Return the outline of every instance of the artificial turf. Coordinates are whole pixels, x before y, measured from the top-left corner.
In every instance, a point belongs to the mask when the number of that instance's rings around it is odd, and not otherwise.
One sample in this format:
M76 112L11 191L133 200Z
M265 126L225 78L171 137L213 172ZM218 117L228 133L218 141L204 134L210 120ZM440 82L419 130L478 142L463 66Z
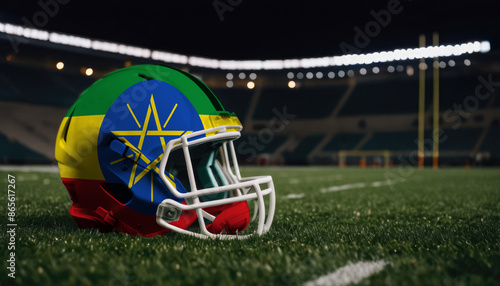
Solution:
M277 195L277 210L271 231L263 236L241 241L202 240L178 234L170 234L149 238L135 237L120 233L102 234L94 230L79 230L68 213L71 202L57 174L45 173L0 172L0 183L7 189L7 173L16 176L16 279L9 278L5 270L0 279L0 285L18 284L23 285L277 285L281 284L300 285L334 271L350 262L383 260L388 263L384 270L360 282L367 285L500 285L500 169L442 169L438 170L390 169L340 169L332 167L247 167L242 170L243 175L269 174L273 176ZM7 190L0 202L3 207L4 227L1 236L3 269L6 270L9 251L7 247ZM320 192L333 186L354 185L358 183L367 183L365 187L349 188L333 192ZM287 198L288 194L304 194L302 198Z

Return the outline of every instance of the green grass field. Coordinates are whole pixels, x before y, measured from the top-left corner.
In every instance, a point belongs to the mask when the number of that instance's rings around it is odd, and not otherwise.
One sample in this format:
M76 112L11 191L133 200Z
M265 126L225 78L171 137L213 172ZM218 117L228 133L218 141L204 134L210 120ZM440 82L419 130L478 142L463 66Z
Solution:
M4 272L0 279L0 285L216 285L303 285L350 263L384 260L387 264L383 270L361 281L361 285L500 285L500 169L465 169L418 170L402 180L397 168L389 170L379 169L341 169L330 167L290 167L285 168L243 168L243 175L269 174L273 176L277 194L277 211L272 229L268 234L242 241L201 240L177 234L151 238L135 237L118 233L101 234L95 231L78 229L68 213L71 202L57 174L9 172L16 176L17 215L16 258L16 279L8 278L6 269L9 252L7 248L7 190L0 199L3 211L2 258ZM321 189L344 185L359 186L333 192L321 192ZM7 172L0 172L2 187L7 188ZM305 194L301 199L286 197L290 194ZM387 182L387 177L392 178L392 185L372 182ZM367 183L365 188L358 183Z

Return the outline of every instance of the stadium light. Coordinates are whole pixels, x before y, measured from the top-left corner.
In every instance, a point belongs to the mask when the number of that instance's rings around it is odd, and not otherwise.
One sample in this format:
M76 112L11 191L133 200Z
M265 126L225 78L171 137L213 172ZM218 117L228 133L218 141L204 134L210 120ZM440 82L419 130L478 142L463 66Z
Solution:
M59 62L56 64L56 68L59 70L62 70L64 67L64 63L63 62Z
M251 81L250 80L247 84L247 88L249 89L253 89L255 87L255 83Z
M153 51L151 55L151 59L165 62L183 64L187 64L188 62L188 57L184 55L176 54L167 52L157 51Z
M408 76L413 76L414 72L414 68L411 66L407 66L406 72Z
M212 69L231 70L277 70L302 68L306 69L322 67L335 66L367 65L371 64L424 58L449 57L475 53L488 53L491 49L490 41L477 41L452 45L430 46L417 48L399 49L363 54L355 54L314 58L274 60L222 60L176 54L163 51L155 51L145 48L87 38L60 33L52 32L0 22L0 33L59 44L106 52L156 60L169 63L186 64L193 66Z
M92 68L88 68L85 70L85 74L88 76L91 76L93 73L93 69Z
M296 85L295 81L291 80L288 82L288 87L293 89L294 87L295 89Z

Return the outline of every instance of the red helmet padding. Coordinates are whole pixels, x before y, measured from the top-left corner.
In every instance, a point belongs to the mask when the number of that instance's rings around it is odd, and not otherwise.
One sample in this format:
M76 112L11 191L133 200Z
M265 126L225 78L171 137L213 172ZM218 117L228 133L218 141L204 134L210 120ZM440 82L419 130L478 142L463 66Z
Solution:
M94 180L61 178L68 191L73 202L70 209L70 213L80 229L89 228L96 228L102 232L109 232L115 230L133 235L139 234L146 237L161 235L170 232L170 229L165 228L157 224L156 219L156 215L146 215L135 211L118 201L100 186L107 181L102 180ZM240 202L207 208L203 209L216 217L212 224L206 226L209 232L216 234L220 234L223 230L228 234L235 234L244 231L248 226L250 222L250 213L247 201ZM184 229L187 229L197 218L196 211L190 210L188 211L183 211L178 221L172 222L171 225Z
M207 208L203 209L211 214L217 216L211 224L207 226L207 230L214 234L220 234L224 229L227 234L235 234L244 231L248 226L250 222L250 213L248 205L246 201L239 202Z
M96 228L103 232L108 232L115 230L133 235L139 234L146 237L165 234L169 232L170 230L161 226L156 223L156 215L146 215L135 211L118 201L101 187L101 184L107 182L103 180L94 180L62 178L64 184L70 194L73 204L70 210L71 215L77 224L79 228ZM179 220L171 223L173 225L183 229L187 228L196 220L197 216L194 210L183 211Z

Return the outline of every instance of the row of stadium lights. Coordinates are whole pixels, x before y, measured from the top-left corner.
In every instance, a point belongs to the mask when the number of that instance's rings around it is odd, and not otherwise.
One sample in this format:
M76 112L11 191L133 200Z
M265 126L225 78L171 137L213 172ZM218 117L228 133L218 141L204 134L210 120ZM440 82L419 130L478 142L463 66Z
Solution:
M290 80L288 84L289 88L295 88L296 84L293 80L295 76L300 80L304 78L304 75L301 71L295 75L293 72L289 72L287 76ZM390 73L396 72L401 72L405 69L401 64L396 67L390 65L386 70ZM255 81L257 77L256 73L251 73L249 76L250 81L247 84L247 88L252 89L255 87L254 79ZM228 88L232 88L234 85L234 81L233 83L234 76L231 72L226 75L227 80L226 85ZM82 67L81 72L90 77L93 73L93 68L88 68ZM413 68L411 66L407 66L407 70L406 71L409 76L412 76L414 72ZM59 62L55 65L58 70L62 70L65 66L63 62ZM314 74L311 72L306 72L305 77L308 79L314 79ZM238 73L238 78L242 80L246 79L246 74L242 72ZM362 75L367 75L367 68L361 68L358 72ZM420 63L418 68L425 70L428 68L426 63ZM371 69L374 74L378 74L380 71L379 67L376 66ZM339 78L343 78L346 74L342 69L337 74ZM448 60L448 66L453 67L456 65L455 60ZM326 75L331 79L335 78L335 74L332 70ZM318 80L323 78L323 73L319 71L315 75ZM354 71L349 69L346 76L350 77L354 76ZM444 68L447 66L446 62L442 61L439 64L439 68ZM468 59L464 59L464 65L469 66L471 65L471 61Z
M254 79L255 81L257 77L256 73L250 73L249 77L250 81L247 82L247 87L248 89L252 89L256 86L255 85ZM232 73L228 73L227 75L226 73L226 78L228 81L227 80L226 85L228 88L232 88L234 85L234 81L233 83L234 76ZM242 80L246 79L246 75L243 71L238 74L238 78Z
M81 73L87 76L91 76L94 72L95 71L91 68L87 67L82 67L80 70ZM64 62L60 61L58 62L57 62L55 66L57 70L62 70L66 67L65 66ZM6 57L6 61L9 62L13 61L14 59L14 54L8 54ZM130 64L128 65L129 67L130 65ZM126 65L127 66L127 62Z
M287 76L290 80L288 84L289 88L295 88L296 84L293 80L295 77L300 80L304 78L304 72L299 72L295 75L293 72L289 72ZM257 77L256 73L250 73L249 76L250 81L247 82L247 88L252 89L256 86L254 81ZM397 72L401 72L405 69L401 64L395 67L391 65L386 68L389 73ZM227 80L226 85L228 88L232 88L234 84L233 80L234 76L231 72L225 75ZM343 78L347 74L348 78L354 76L354 70L348 70L347 73L341 70L337 73L338 78ZM93 69L82 67L81 72L90 77L93 73ZM414 73L414 68L408 65L406 71L408 76L412 76ZM56 68L60 70L64 69L64 63L60 61L56 64ZM362 68L358 71L360 75L366 75L368 71L366 68ZM242 80L246 79L246 75L244 72L240 72L237 77ZM314 74L311 72L307 72L305 76L308 79L314 79ZM419 63L419 69L425 70L429 67L424 63ZM376 66L371 69L374 74L378 74L381 69ZM318 80L323 78L323 72L319 71L315 75ZM439 63L439 68L446 68L447 64L444 60ZM448 60L448 66L453 67L456 65L455 60ZM331 71L326 75L330 79L335 78L335 73ZM470 66L472 62L468 59L464 59L464 66Z
M90 68L82 67L80 71L87 76L91 76L93 73L94 72L92 68ZM61 61L56 63L56 68L59 70L63 70L65 66L63 61L62 63Z
M126 45L118 43L96 40L88 38L47 31L0 22L0 33L64 45L105 52L155 60L199 67L226 70L282 70L303 68L308 69L335 66L349 66L361 64L373 64L404 60L410 60L424 58L458 56L466 54L490 52L491 47L489 41L478 41L452 45L430 46L418 48L400 49L372 53L335 56L327 56L319 58L310 58L275 60L224 60L205 58L152 50L145 48Z
M388 73L401 72L405 69L402 65L394 66L390 65L387 69ZM354 76L354 71L351 69L346 72L342 70L338 71L337 76L342 79L347 74L348 78ZM258 76L254 73L250 73L249 76L250 81L247 84L247 88L252 89L256 86L254 81ZM226 85L228 88L232 88L234 84L233 80L234 76L231 72L226 75L227 80ZM289 72L287 76L290 81L288 85L291 88L296 87L296 83L292 80L295 76L293 72ZM92 68L82 67L80 72L90 77L94 72ZM414 70L412 66L407 66L406 71L409 77L414 74ZM309 80L315 78L313 72L306 72L305 77ZM55 65L58 70L62 70L64 67L64 62L59 62ZM359 75L366 75L369 71L365 68L361 68L359 71ZM429 67L424 63L419 63L419 69L425 70ZM372 72L377 75L380 71L380 68L376 66L372 68ZM303 79L305 74L299 71L296 76L299 80ZM456 64L454 60L448 60L448 67L454 67ZM446 68L447 64L444 60L439 63L439 68ZM246 74L243 72L239 72L238 77L242 80L246 78ZM464 66L470 66L472 62L468 59L464 59ZM319 79L323 78L323 72L316 72L316 78ZM331 79L335 78L335 73L332 71L326 75ZM7 61L10 61L15 57L10 53L6 58ZM132 65L130 61L126 61L124 66L130 66Z
M324 76L323 72L319 71L314 74L313 72L308 72L304 75L301 71L296 74L292 72L288 72L287 77L290 81L288 83L288 88L295 88L297 85L294 79L302 80L304 77L308 79L313 79L315 75L317 79L322 79ZM454 67L457 63L453 60L449 60L447 64L445 61L441 61L438 63L433 63L439 65L439 68L443 69L447 67ZM398 65L395 67L391 65L386 68L389 73L398 72L404 72L404 65ZM346 76L350 77L354 76L355 72L351 69L346 72L342 70L337 72L337 77L342 78ZM255 86L255 83L253 82L258 76L254 73L249 74L250 81L247 82L247 88L252 90ZM231 72L225 75L227 80L226 85L228 88L232 88L234 85L234 81L233 83L234 76ZM412 76L414 73L414 69L411 65L406 67L406 72L408 76ZM371 70L373 74L378 74L380 71L380 67L374 66ZM327 75L328 79L334 79L336 75L333 71L329 71ZM366 68L362 68L358 71L360 75L365 75L369 72ZM418 67L423 70L427 70L428 67L426 63L420 63ZM238 73L238 78L242 80L246 79L246 74L242 72ZM470 66L472 62L468 59L464 59L464 66Z
M394 66L390 65L386 70L390 73L396 72L401 72L405 69L402 65ZM250 81L246 83L249 89L253 89L255 87L255 83L253 82L257 77L256 73L251 73L249 76ZM342 70L340 70L337 74L339 78L343 78L347 74L348 78L354 76L354 70L348 70L347 73ZM233 83L234 76L231 72L226 75L227 80L226 85L228 88L232 88L234 85L234 81ZM293 80L296 75L292 72L287 73L287 78L291 80L288 85L290 88L294 88L296 85ZM93 73L93 68L88 68L82 67L81 72L90 77ZM409 76L412 76L414 72L413 67L408 66L406 71ZM64 63L60 61L56 64L56 68L60 70L64 69ZM311 72L306 72L305 77L308 79L314 79L314 74ZM239 79L243 80L246 78L246 74L243 71L238 74ZM419 63L419 69L427 70L428 66L424 63ZM379 67L376 66L371 69L374 74L378 74L380 71ZM456 65L455 60L448 60L448 66L453 67ZM331 79L335 78L335 74L332 70L326 75ZM446 68L447 65L445 61L441 61L439 64L439 68ZM368 72L366 68L362 68L359 70L359 74L364 75ZM323 73L319 71L315 75L318 80L323 78ZM464 59L464 66L470 66L472 62L468 59ZM299 80L304 78L304 75L301 71L296 76Z

